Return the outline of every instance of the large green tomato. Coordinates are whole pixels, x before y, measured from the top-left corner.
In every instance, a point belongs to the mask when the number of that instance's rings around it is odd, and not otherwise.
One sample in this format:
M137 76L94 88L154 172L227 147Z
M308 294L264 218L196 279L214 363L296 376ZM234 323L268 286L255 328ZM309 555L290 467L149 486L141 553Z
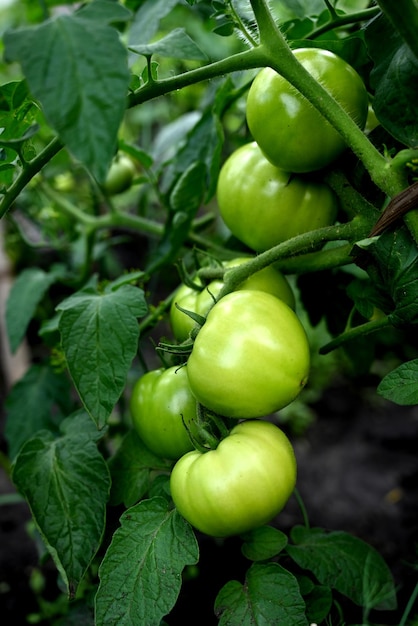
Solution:
M181 458L173 468L170 481L171 495L178 510L185 519L201 532L217 537L221 537L243 533L268 523L283 509L295 486L296 478L296 462L293 448L285 434L276 426L270 422L255 420L249 420L234 427L226 438L222 440L216 449L202 454L197 451L190 452Z
M303 327L293 310L281 300L265 292L240 290L226 295L211 309L195 340L187 365L190 387L198 402L218 414L233 418L251 418L264 416L279 410L295 399L307 382L310 360L309 344Z
M196 417L196 401L190 390L185 367L171 367L167 369L161 368L148 372L138 379L133 388L130 404L133 426L146 446L157 455L172 460L176 460L189 451L194 449L186 426L193 432L193 428Z
M325 167L337 158L346 147L344 140L325 118L285 79L270 68L263 68L256 77L249 91L246 112L248 125L253 137L269 160L278 167L297 173L314 171ZM368 112L368 95L362 79L354 69L342 59L330 51L317 48L301 48L294 51L295 57L305 68L339 103L361 128L364 128Z
M231 154L222 166L219 176L217 188L217 199L221 217L235 237L257 252L263 251L295 236L334 223L338 207L337 198L329 186L322 182L315 181L305 177L297 176L276 167L267 160L256 143L253 142L240 147Z
M220 292L224 284L223 280L213 280L200 292L184 284L179 287L170 309L170 321L174 337L179 341L184 341L189 335L195 324L194 320L185 313L178 309L176 305L205 317L212 306L216 297ZM295 308L295 300L293 292L285 276L271 265L250 276L237 289L244 289L265 291L281 299L288 304L291 308ZM232 268L247 262L251 258L239 257L224 263L225 268Z

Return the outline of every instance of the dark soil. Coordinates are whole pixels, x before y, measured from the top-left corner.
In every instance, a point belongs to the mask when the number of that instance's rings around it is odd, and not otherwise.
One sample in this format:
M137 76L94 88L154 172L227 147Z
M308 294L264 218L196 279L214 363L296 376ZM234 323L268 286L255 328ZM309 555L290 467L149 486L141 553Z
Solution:
M317 417L304 436L294 440L299 469L298 488L307 510L311 525L333 530L345 530L368 542L380 552L390 566L399 589L400 610L396 613L375 615L375 623L387 625L399 624L400 616L418 579L416 570L418 537L418 407L400 407L381 400L366 385L353 387L346 384L328 390L321 401L314 407ZM25 504L0 505L0 612L2 624L26 624L26 614L38 610L37 600L29 585L29 578L34 568L40 568L47 580L46 595L52 599L58 594L55 571L51 563L40 565L36 547L27 530L30 514ZM178 604L167 621L172 626L197 624L214 626L217 622L213 614L213 603L217 593L224 583L234 578L243 582L249 563L240 554L240 543L236 538L220 542L201 536L201 558L198 577L185 582ZM293 497L276 521L277 527L287 532L294 524L303 523L297 500ZM0 494L13 493L13 486L3 472L0 476ZM348 623L361 623L355 611L346 618ZM5 452L5 444L2 440L1 449Z

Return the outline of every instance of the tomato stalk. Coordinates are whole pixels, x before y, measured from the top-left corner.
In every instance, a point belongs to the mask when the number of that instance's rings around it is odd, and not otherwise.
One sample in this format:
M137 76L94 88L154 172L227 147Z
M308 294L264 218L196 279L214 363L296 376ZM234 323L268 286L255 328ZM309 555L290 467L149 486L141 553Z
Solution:
M355 339L377 331L387 327L391 324L388 316L383 316L377 319L372 320L358 326L351 328L320 348L319 353L323 355L328 354L328 353L346 343Z
M343 15L331 15L332 19L330 21L311 32L307 39L315 39L322 35L330 30L338 28L358 22L363 22L369 20L377 15L380 11L379 7L371 7L360 11Z
M327 241L335 241L342 240L355 241L364 238L367 234L370 228L370 221L362 216L357 216L352 221L347 223L324 227L310 232L301 234L277 245L270 249L261 253L254 258L243 264L230 269L225 280L224 285L218 296L217 300L236 289L239 285L251 275L284 258L295 257L295 262L299 253L311 251Z
M264 54L264 65L269 66L292 84L332 125L340 134L348 145L363 163L375 184L385 193L391 197L407 186L407 178L405 173L393 168L390 160L376 149L363 132L339 104L310 74L295 57L285 38L276 24L265 0L250 0L258 24L260 35L260 52Z

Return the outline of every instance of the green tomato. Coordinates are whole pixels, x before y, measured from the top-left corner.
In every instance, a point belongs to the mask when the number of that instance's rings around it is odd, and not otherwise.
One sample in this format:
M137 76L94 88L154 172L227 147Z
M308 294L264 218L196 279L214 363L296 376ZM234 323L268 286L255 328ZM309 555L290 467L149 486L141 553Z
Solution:
M222 166L219 176L217 188L217 199L221 217L235 237L257 252L264 251L295 236L334 223L339 205L336 196L328 185L286 172L274 166L264 157L257 143L253 142L240 147L232 153Z
M197 451L190 452L181 458L173 468L170 480L171 495L180 514L196 528L207 535L222 537L243 533L267 523L273 519L284 507L295 487L297 466L292 445L284 433L276 426L270 422L255 420L249 420L234 427L226 438L221 441L216 449L202 454Z
M247 106L247 122L253 137L269 160L278 167L297 173L314 171L323 168L331 163L342 153L347 146L341 136L310 102L283 77L270 68L263 68L256 77L248 93ZM296 58L305 68L338 102L360 127L364 128L368 111L368 95L362 79L354 69L342 59L330 51L317 48L301 48L293 51Z
M310 362L310 352L307 337L303 327L293 310L281 300L265 292L240 290L226 295L211 309L195 340L187 365L190 387L198 402L218 414L233 418L252 418L264 416L279 410L295 399L307 382Z
M225 283L221 280L212 280L209 285L200 292L184 284L180 286L175 296L170 309L170 323L175 338L180 342L186 340L195 324L194 320L185 313L178 309L176 305L205 317ZM295 305L295 300L293 292L285 276L271 265L250 276L237 289L256 290L265 291L281 299L294 309ZM240 257L223 263L226 268L232 268L247 262L251 258Z
M173 460L177 460L187 452L194 449L189 435L188 427L192 433L196 415L196 401L190 390L187 375L186 368L174 366L167 369L161 368L148 372L138 379L133 388L130 403L133 426L146 446L158 456Z
M128 156L124 154L119 154L113 161L109 169L104 185L105 191L110 195L115 195L124 192L132 186L133 180L136 174L136 169L134 164Z

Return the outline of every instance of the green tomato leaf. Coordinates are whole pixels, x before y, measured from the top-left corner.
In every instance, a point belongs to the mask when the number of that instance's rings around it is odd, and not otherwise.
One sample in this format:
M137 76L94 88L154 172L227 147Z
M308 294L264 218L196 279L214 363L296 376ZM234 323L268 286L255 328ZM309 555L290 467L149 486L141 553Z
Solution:
M313 623L323 623L332 608L333 600L332 592L329 587L321 585L315 585L310 592L303 596L306 606L306 615L310 624Z
M391 401L399 405L413 405L418 404L418 358L402 364L384 377L377 388L378 394Z
M214 195L220 164L222 147L224 138L222 126L219 117L222 108L222 104L228 98L224 91L224 84L221 85L214 100L202 114L198 121L186 135L183 145L177 152L175 157L165 169L163 183L163 190L169 193L188 169L200 163L205 165L206 169L205 181L197 181L199 189L203 183L206 191L204 199L209 200ZM228 95L231 91L231 87L228 81Z
M403 227L393 232L385 232L378 239L373 241L367 248L367 252L371 254L371 260L367 265L366 270L377 290L381 292L384 297L389 297L393 304L389 319L394 326L402 326L406 324L414 324L418 322L418 250L408 230Z
M90 419L83 411L67 418L62 425L62 435L56 439L50 432L41 431L24 444L14 463L12 478L18 489L27 499L35 522L50 553L66 585L70 596L74 597L78 585L100 545L105 525L106 504L110 487L110 480L107 466L96 445L98 433Z
M142 502L124 512L121 518L121 526L116 531L99 570L100 583L96 597L96 621L103 626L137 626L142 623L151 626L159 626L162 618L170 612L176 601L181 587L181 573L185 566L197 563L199 556L197 541L191 528L164 498L156 497Z
M133 45L148 44L157 32L159 27L160 21L178 4L178 0L145 0L141 5L139 9L135 14L134 20L131 26L129 36L129 46Z
M6 325L11 351L15 352L19 346L25 335L28 326L35 312L36 308L51 285L59 279L63 274L63 267L57 266L48 273L39 268L27 268L22 271L14 282L10 291L6 305Z
M117 22L123 22L128 20L133 16L130 10L113 0L93 0L92 2L83 6L77 14L85 19L90 19L97 23L100 22L105 24L109 24Z
M288 541L286 535L282 532L270 526L262 526L242 536L244 542L241 548L243 555L247 558L253 561L260 561L267 560L279 554L286 546Z
M307 626L308 622L305 613L305 605L300 593L298 584L296 579L292 574L276 563L254 564L249 568L244 586L237 581L230 581L220 591L215 602L215 612L219 618L219 626L253 626L257 624L292 624L292 626Z
M106 23L83 17L82 12L69 15L61 15L36 26L7 32L4 36L7 60L18 61L21 65L33 96L40 101L47 120L73 155L85 165L100 182L104 181L116 147L118 130L125 111L127 93L130 77L127 61L127 52L121 41L117 31Z
M170 209L171 209L168 220L166 221L164 234L152 256L151 263L151 267L155 268L163 263L167 263L177 255L178 251L183 244L190 230L191 224L200 206L203 201L206 190L206 184L207 174L205 164L198 162L194 162L180 175L169 197ZM148 270L151 271L149 266Z
M207 60L207 56L189 36L183 28L178 28L173 30L167 35L156 42L148 44L140 44L130 46L130 50L142 55L149 56L156 54L164 57L193 60Z
M354 603L367 609L374 609L391 610L396 608L396 596L393 578L389 568L379 553L372 547L360 539L342 531L337 531L328 533L320 529L307 529L303 527L295 527L292 531L292 539L296 545L287 545L287 552L297 565L304 569L312 572L321 584L336 590L351 599Z
M84 406L100 429L104 426L124 388L128 371L136 353L139 334L137 318L146 314L147 310L143 291L131 285L123 285L113 292L110 284L102 293L93 282L89 286L71 296L60 304L57 309L62 312L59 322L62 345L70 373Z
M26 373L12 388L6 401L6 418L5 435L8 442L8 450L10 458L14 458L23 444L39 431L43 429L53 430L61 418L71 410L70 385L68 378L64 374L55 372L49 365L34 364ZM52 421L51 415L55 415L55 425Z
M375 91L375 96L373 100L373 109L379 121L388 132L401 142L410 147L416 147L418 143L418 126L415 103L418 97L418 60L385 16L381 14L369 23L365 31L366 41L369 53L374 63L374 67L370 75L371 84ZM384 47L382 41L386 42Z
M32 159L36 154L30 138L38 132L39 127L37 123L40 114L39 109L30 96L26 81L8 83L0 87L0 125L2 129L0 143L5 149L1 151L2 171L0 175L0 184L7 188L11 183L14 177L10 174L14 171L15 166L9 164L16 161L16 151L20 151L21 156L28 160Z
M120 446L114 456L109 460L109 467L112 478L112 486L110 498L111 505L115 505L123 503L126 507L130 507L136 503L148 493L152 483L152 477L151 473L156 470L167 471L171 468L171 463L158 457L149 450L138 436L135 431L131 430L124 438Z

